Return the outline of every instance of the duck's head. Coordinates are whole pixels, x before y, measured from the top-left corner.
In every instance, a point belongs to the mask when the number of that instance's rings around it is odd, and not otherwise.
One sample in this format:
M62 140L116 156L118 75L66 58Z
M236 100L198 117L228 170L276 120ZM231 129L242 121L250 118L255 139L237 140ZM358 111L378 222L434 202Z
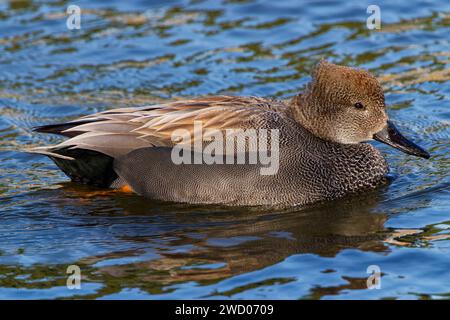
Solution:
M409 154L425 158L429 158L428 152L407 139L402 135L389 120L385 110L385 101L382 87L374 76L364 70L331 64L322 60L316 67L312 75L312 79L304 93L295 97L292 101L294 116L299 123L315 135L325 140L345 144L354 144L374 140L380 141Z

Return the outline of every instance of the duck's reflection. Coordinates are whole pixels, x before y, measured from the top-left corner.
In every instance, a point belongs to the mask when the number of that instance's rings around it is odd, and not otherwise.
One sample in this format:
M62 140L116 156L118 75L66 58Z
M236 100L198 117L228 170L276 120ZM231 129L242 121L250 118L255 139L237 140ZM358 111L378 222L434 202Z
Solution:
M209 283L240 274L260 269L275 264L294 254L308 253L332 257L348 247L371 251L384 251L388 249L382 242L387 232L383 225L387 218L386 214L377 212L375 208L380 201L381 193L376 191L369 194L302 209L232 208L204 207L151 202L140 197L124 195L117 195L111 198L111 205L130 220L146 217L153 219L141 225L142 233L123 225L123 230L115 230L119 239L138 244L140 249L114 253L83 259L80 263L95 267L95 278L101 277L103 282L107 284L113 278L121 278L121 287L138 287L152 293L157 292L166 285L179 282L194 281ZM151 259L140 259L136 262L120 264L108 263L106 261L142 255L142 244L146 244L154 254ZM66 186L65 192L76 192ZM96 215L95 208L90 214Z

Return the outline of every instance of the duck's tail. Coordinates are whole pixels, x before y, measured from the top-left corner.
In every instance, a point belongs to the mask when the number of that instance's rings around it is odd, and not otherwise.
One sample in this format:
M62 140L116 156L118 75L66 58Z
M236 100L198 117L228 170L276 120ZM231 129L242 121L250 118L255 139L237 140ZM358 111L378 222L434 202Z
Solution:
M52 146L36 147L22 150L29 153L35 153L45 155L52 159L55 163L72 181L100 187L121 187L120 179L113 168L113 158L109 156L96 151L76 148L65 147L59 148L57 144Z
M61 154L57 153L54 148L57 146L55 145L51 146L43 146L39 147L23 148L22 150L23 152L41 154L41 155L45 155L51 158L58 158L66 160L75 160L74 158Z
M100 187L119 187L120 179L113 168L113 158L100 152L81 148L74 146L51 145L47 146L30 148L24 150L25 152L34 153L45 155L52 159L55 163L72 181ZM46 125L33 128L33 131L44 133L50 133L64 136L72 138L81 132L67 132L65 131L76 126L92 122L92 120L79 120L65 123Z

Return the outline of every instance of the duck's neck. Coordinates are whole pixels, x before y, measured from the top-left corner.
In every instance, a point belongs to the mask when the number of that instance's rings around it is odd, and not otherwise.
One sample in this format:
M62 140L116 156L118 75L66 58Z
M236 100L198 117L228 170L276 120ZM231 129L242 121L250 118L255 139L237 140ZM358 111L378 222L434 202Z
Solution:
M303 94L298 94L292 98L289 104L290 113L294 120L306 129L315 136L327 141L333 142L332 138L334 133L332 129L322 123L320 119L322 119L323 115L318 114L316 107L308 105L307 93Z

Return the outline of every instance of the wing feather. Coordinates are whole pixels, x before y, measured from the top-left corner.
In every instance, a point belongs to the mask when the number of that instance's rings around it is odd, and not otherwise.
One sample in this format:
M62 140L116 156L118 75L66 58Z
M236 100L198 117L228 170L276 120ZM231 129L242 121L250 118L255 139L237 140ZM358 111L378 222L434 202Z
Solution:
M54 148L68 147L73 148L82 148L97 151L113 157L117 157L143 147L160 146L173 147L172 134L174 130L181 129L187 130L193 143L194 124L197 120L201 123L203 130L212 129L219 130L257 128L272 119L286 116L287 107L283 102L252 97L241 97L215 96L156 105L133 108L124 108L109 110L86 116L69 122L74 125L70 125L61 132L73 137L47 150L49 153ZM208 140L208 135L204 135L204 140Z

